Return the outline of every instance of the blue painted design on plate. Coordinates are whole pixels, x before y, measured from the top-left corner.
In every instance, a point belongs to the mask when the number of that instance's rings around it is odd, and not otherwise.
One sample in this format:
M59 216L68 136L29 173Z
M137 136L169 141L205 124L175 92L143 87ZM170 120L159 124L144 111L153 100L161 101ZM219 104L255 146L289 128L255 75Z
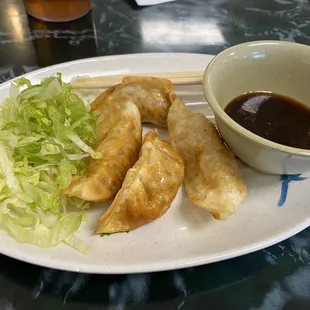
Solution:
M289 183L292 181L302 181L308 179L308 177L301 177L301 174L297 174L293 175L281 175L280 179L282 182L281 188L281 192L279 200L277 205L280 207L283 206L286 201L287 196L288 192Z

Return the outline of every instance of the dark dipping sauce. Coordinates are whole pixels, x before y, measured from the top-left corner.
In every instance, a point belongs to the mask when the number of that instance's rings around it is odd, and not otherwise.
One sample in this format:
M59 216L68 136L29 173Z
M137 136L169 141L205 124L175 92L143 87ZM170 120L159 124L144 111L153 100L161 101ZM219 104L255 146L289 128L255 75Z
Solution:
M255 134L271 141L288 146L303 149L310 149L310 108L292 98L273 93L257 92L253 92L242 95L232 100L225 108L225 112L235 121L240 125Z

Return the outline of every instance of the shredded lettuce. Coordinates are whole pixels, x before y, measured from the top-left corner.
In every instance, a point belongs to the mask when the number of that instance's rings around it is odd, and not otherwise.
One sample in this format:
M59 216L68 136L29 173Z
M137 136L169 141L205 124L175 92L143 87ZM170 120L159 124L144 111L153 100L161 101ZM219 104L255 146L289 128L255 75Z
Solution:
M9 235L17 241L23 243L29 243L42 247L52 247L64 243L84 254L88 253L88 246L74 235L82 221L86 221L85 210L90 205L79 199L65 196L61 192L70 184L73 174L83 174L85 167L84 159L90 156L94 158L100 158L101 154L94 151L92 147L95 143L95 126L98 115L91 114L81 98L72 92L69 84L63 82L60 74L53 76L43 79L41 83L33 85L28 79L24 78L17 79L12 83L7 101L0 108L0 226L7 231Z

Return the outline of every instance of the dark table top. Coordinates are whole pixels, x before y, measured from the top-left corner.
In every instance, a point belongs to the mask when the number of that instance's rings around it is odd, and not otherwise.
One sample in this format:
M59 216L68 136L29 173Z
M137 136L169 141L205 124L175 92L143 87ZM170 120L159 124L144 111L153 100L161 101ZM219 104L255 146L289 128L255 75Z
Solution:
M306 0L181 0L152 7L138 8L133 0L93 0L93 10L86 16L78 21L61 24L50 24L41 22L27 16L20 0L0 0L0 80L4 81L37 68L71 60L101 55L149 52L186 52L215 54L232 45L251 40L266 39L289 40L310 45L310 3ZM209 309L250 309L254 310L310 309L310 228L292 238L265 250L227 261L200 267L161 273L111 276L70 273L34 266L0 255L0 310L45 310L62 308L66 310L107 309L111 310L132 309L175 309L190 310Z

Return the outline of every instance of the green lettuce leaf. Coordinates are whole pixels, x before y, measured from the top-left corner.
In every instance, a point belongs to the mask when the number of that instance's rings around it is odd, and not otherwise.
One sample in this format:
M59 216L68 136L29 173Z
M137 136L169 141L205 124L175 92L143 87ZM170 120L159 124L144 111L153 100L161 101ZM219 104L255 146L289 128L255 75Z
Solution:
M99 115L90 113L82 99L71 91L70 84L64 83L61 78L61 73L44 79L38 84L33 85L28 79L24 78L17 79L12 83L8 98L0 110L0 226L15 240L22 243L29 243L42 247L50 247L55 246L62 242L84 254L88 252L88 246L74 235L82 221L86 221L85 209L89 208L89 204L79 199L65 196L61 192L70 184L73 174L82 174L85 168L85 163L84 159L90 156L96 159L101 158L101 154L94 151L92 147L96 144L95 133L95 127Z

